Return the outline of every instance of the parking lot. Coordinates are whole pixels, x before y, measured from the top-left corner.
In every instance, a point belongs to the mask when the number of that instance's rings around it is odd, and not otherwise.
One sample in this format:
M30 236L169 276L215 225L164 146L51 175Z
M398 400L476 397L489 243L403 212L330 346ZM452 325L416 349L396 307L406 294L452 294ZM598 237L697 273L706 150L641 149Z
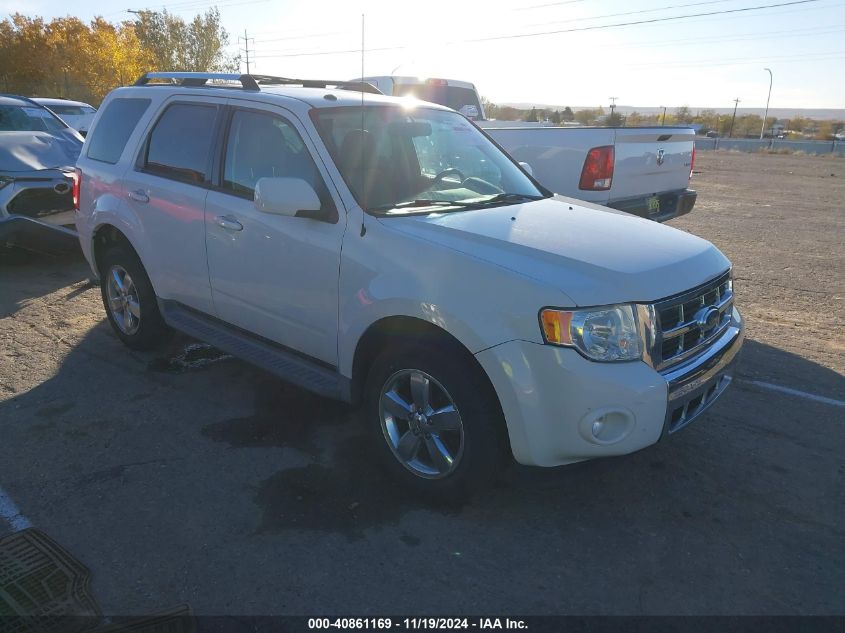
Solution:
M693 213L670 223L714 242L734 263L737 302L747 321L747 340L735 384L705 417L662 443L633 455L548 470L513 467L486 493L461 506L438 506L414 498L381 476L349 407L307 394L245 364L178 337L159 353L131 353L112 335L82 255L49 256L17 251L0 252L0 488L20 513L0 520L0 535L31 522L61 543L93 571L93 592L107 614L143 614L186 603L201 614L448 614L845 614L845 211L845 159L700 151L693 184L700 196Z

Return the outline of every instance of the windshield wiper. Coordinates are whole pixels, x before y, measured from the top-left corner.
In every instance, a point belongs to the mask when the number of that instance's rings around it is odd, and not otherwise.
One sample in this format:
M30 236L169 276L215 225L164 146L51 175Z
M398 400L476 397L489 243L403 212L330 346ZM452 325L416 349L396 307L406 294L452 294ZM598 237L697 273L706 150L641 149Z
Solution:
M422 199L417 199L408 201L393 204L393 203L382 205L369 209L371 212L381 213L394 210L436 207L462 207L473 206L472 203L457 201Z
M395 210L425 208L437 207L441 208L448 207L456 207L462 210L479 208L509 202L532 201L543 199L543 196L537 196L515 193L500 193L489 198L464 200L463 201L447 200L418 199L392 204L386 204L370 209L371 212L384 213Z
M525 194L502 192L491 197L469 203L466 204L471 207L484 206L506 202L536 201L544 198L544 196L537 196Z

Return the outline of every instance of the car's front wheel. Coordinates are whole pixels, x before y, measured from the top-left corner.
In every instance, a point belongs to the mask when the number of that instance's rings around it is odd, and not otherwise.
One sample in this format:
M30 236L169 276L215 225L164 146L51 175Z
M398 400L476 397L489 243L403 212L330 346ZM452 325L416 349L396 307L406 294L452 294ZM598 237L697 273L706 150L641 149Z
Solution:
M428 348L410 346L396 350L388 350L377 358L370 370L366 386L364 414L382 459L395 477L423 492L439 498L452 499L465 496L490 483L503 462L507 444L500 407L493 391L482 371L450 346Z

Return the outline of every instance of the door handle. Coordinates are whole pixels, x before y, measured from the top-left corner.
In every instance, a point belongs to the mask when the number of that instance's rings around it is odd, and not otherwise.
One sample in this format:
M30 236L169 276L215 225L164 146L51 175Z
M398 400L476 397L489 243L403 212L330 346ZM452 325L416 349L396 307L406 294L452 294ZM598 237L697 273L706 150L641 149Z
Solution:
M229 231L239 231L243 230L243 225L235 219L228 216L219 216L215 219L217 225L222 228Z
M128 197L134 201L142 203L149 203L149 197L145 191L141 189L138 189L133 191L129 192Z

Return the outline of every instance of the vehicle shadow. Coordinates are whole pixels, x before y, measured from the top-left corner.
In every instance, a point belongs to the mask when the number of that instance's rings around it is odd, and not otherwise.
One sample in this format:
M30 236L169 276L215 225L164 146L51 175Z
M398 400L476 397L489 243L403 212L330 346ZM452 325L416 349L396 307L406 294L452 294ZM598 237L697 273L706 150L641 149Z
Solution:
M828 553L841 550L841 484L845 474L841 408L756 388L747 378L780 384L796 375L817 386L819 395L837 398L845 386L843 376L804 358L755 341L747 341L736 382L706 415L679 433L633 455L549 469L510 466L488 489L458 504L418 496L393 482L374 457L372 441L349 406L307 393L257 369L178 335L156 352L130 352L121 345L103 319L64 354L56 372L43 382L0 402L2 484L28 518L92 569L104 605L132 603L131 583L140 560L162 573L145 580L156 593L150 605L187 600L187 591L167 581L176 569L190 569L201 592L189 600L208 598L217 580L200 581L201 574L253 561L257 580L226 587L240 599L276 582L273 568L324 568L340 579L366 555L369 565L386 573L405 557L426 561L427 571L412 580L417 590L434 591L433 579L445 574L456 587L468 576L493 598L483 604L491 613L507 601L538 613L561 609L559 593L549 586L566 586L566 600L598 611L595 588L581 581L590 577L625 588L612 608L619 612L663 612L666 594L678 596L689 612L708 612L692 579L707 587L712 604L735 605L740 595L747 610L824 612L836 605L842 558ZM361 582L380 587L402 607L436 611L437 595L413 605L392 588L364 575ZM768 602L780 570L788 568L790 580L777 589L782 603ZM504 573L515 576L505 589L495 583ZM799 595L790 586L815 587ZM273 610L275 594L262 607Z
M836 398L845 394L845 378L834 371L790 353L752 340L746 342L736 382L706 415L684 431L636 454L547 469L513 465L486 491L461 503L445 503L413 495L390 479L374 457L372 438L365 430L356 411L347 405L316 396L186 337L177 336L158 352L131 353L123 348L103 322L93 328L65 358L57 374L33 389L0 403L0 419L11 419L22 408L31 410L33 403L62 403L74 383L93 384L118 380L125 385L123 400L143 403L163 443L178 443L196 451L210 442L226 446L228 455L281 448L293 449L299 457L298 464L286 465L266 479L243 483L255 491L252 501L261 512L255 533L311 530L340 533L351 540L364 539L369 528L398 524L406 513L422 509L446 516L493 511L514 517L535 515L548 505L598 509L607 514L614 507L642 504L641 512L655 505L655 497L683 499L685 507L707 505L713 490L689 482L690 477L722 478L747 462L745 454L765 431L783 441L773 448L784 463L794 462L789 443L816 410L791 396L759 390L746 382L751 378L788 385L784 380L793 375L818 386L817 394ZM75 397L72 406L77 417L95 418L112 396L91 390L83 398ZM62 448L70 462L91 464L110 461L101 454L86 454L87 443ZM184 406L201 405L213 393L226 393L226 404L184 419ZM59 418L69 409L60 404L36 409L32 425ZM820 438L817 445L802 439L810 452L830 447ZM137 413L129 412L126 421L116 417L111 424L118 429ZM832 419L842 412L814 404ZM167 439L168 429L180 429L182 437ZM108 366L96 364L91 359L109 357ZM737 477L739 490L745 477Z
M68 299L91 287L91 272L77 244L75 248L47 251L38 251L15 247L0 246L0 318L14 314L26 303L64 288L68 291L60 298Z

